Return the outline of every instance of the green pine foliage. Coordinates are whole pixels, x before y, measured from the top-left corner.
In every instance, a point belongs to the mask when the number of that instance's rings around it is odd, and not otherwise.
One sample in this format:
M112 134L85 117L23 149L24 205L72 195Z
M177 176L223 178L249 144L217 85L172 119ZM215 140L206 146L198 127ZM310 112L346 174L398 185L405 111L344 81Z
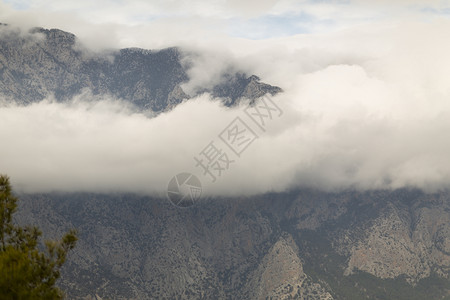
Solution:
M38 228L32 226L22 227L18 226L13 223L12 217L17 208L17 203L18 199L12 195L11 187L7 176L0 176L0 298L5 300L10 299L63 299L63 292L55 285L57 280L60 276L60 270L66 259L68 252L75 247L77 239L75 230L71 230L58 241L46 241L45 244L46 251L41 251L38 246L38 240L41 234Z

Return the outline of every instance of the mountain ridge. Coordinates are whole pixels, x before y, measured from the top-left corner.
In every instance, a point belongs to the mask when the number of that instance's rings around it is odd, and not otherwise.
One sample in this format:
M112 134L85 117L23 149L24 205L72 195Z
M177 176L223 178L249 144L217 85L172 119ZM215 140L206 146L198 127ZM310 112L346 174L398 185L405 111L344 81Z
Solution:
M80 241L64 270L61 285L73 299L84 299L95 294L113 299L149 299L158 298L203 299L265 299L270 296L277 299L447 299L450 292L450 257L447 253L450 242L450 193L432 195L412 190L356 192L352 191L334 193L309 190L298 190L293 192L244 197L204 200L187 209L177 209L166 200L128 194L91 194L87 193L22 195L17 221L24 224L30 222L37 224L51 237L57 236L67 228L79 228ZM424 217L415 230L410 225L410 214ZM364 254L370 247L376 255ZM393 206L398 213L392 215ZM415 264L416 257L420 263Z
M90 89L94 95L110 95L132 103L140 109L149 109L158 112L168 109L192 97L183 91L182 84L189 82L188 71L181 61L187 54L180 48L174 47L157 50L149 50L138 48L127 48L99 53L92 52L87 55L76 46L77 37L73 34L56 29L33 28L27 36L15 31L10 31L0 39L0 95L24 105L40 101L51 94L59 101L64 101L80 93L84 89ZM253 75L249 76L241 72L224 75L224 79L211 89L203 89L194 95L208 91L214 97L221 97L227 106L235 105L242 98L256 99L268 93L272 95L281 92L280 88L260 82L259 77Z

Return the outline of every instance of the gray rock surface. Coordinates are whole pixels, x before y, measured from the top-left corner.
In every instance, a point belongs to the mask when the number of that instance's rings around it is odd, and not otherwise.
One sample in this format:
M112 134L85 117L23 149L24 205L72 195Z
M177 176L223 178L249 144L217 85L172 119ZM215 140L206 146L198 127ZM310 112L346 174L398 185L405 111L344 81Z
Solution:
M155 199L133 195L64 194L22 195L17 221L24 224L38 224L48 238L55 238L73 226L79 230L80 240L67 262L60 285L67 291L71 299L82 299L97 295L103 298L126 299L406 299L443 299L450 293L448 239L450 194L429 195L416 191L387 191L327 193L314 191L302 191L242 198L205 200L187 209L176 208L165 199ZM305 225L306 220L314 225L310 228Z

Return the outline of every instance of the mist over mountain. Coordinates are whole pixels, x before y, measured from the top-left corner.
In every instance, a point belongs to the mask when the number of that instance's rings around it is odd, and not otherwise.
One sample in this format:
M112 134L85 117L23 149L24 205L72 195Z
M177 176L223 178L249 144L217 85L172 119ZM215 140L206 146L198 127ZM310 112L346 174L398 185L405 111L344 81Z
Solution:
M191 97L184 92L180 85L188 81L187 69L189 65L189 53L183 53L179 48L171 48L155 51L133 48L106 51L102 53L90 53L81 46L77 47L75 35L56 29L33 28L29 33L3 25L0 43L1 55L0 59L1 73L0 96L22 104L36 103L52 95L58 101L66 101L79 94L85 89L89 89L94 95L107 95L120 99L125 99L140 109L150 109L156 113L172 107ZM274 95L282 90L260 82L257 76L247 76L242 73L225 74L222 82L210 90L204 90L200 92L210 92L213 97L222 97L227 105L234 105L239 98L255 99L268 93Z
M438 71L431 78L440 78L446 74L448 59L437 62L428 54L447 50L433 48L443 33L439 32L420 48L414 38L395 39L403 29L383 31L394 46L374 48L378 41L365 33L347 32L324 38L299 38L301 46L293 51L282 48L244 49L253 55L240 54L233 58L178 48L154 50L131 48L96 51L83 46L73 34L56 29L35 28L30 33L7 25L0 30L0 113L1 171L7 173L21 199L17 223L39 225L46 236L53 237L73 227L80 231L79 244L68 261L60 284L73 299L450 299L450 214L448 144L448 107L446 81L431 81L422 75L427 68L419 64L410 66L411 59L401 60L407 48L412 57L421 56ZM214 182L195 163L194 159L211 141L219 143L221 134L238 117L255 131L255 142L238 155L230 156L236 162ZM187 209L174 206L165 197L168 181L180 171L198 174L206 197ZM250 107L260 107L264 95L279 106L265 128L255 125L245 112ZM368 37L368 42L356 48L353 34ZM336 54L322 47L335 39L343 42L335 44ZM416 35L428 33L419 26Z
M164 193L168 182L173 175L186 171L200 176L206 193L217 195L252 195L272 191L280 192L301 187L313 187L321 190L418 188L431 192L446 191L450 184L449 143L446 137L449 129L448 83L443 79L449 74L450 62L445 54L450 48L445 41L447 22L372 26L321 35L302 35L270 41L231 41L205 49L193 46L150 51L134 49L94 51L70 34L55 30L34 29L35 33L3 26L3 102L10 104L0 107L0 116L4 122L0 137L10 141L0 152L5 157L4 170L14 178L13 183L18 190L30 192L67 191ZM220 143L219 134L237 117L247 123L258 137L241 156L229 157L236 162L213 183L193 159L211 142ZM269 95L280 109L263 130L245 114L246 102L253 101L263 94ZM56 46L57 36L61 36L61 46ZM9 138L27 135L26 139Z

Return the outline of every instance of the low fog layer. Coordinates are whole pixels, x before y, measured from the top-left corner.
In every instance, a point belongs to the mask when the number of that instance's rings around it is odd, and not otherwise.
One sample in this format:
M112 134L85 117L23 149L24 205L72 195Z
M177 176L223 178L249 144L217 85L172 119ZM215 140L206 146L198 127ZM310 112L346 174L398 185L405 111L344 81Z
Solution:
M191 81L183 87L189 92L214 83L223 69L233 68L259 75L265 82L283 87L284 92L272 98L284 113L269 121L265 132L256 127L244 114L245 107L225 108L216 100L204 95L181 104L171 111L152 117L136 112L119 99L94 99L88 91L63 105L50 100L25 107L6 105L0 107L1 172L8 174L17 190L28 192L61 191L119 191L163 194L170 178L181 171L192 172L200 178L206 193L228 195L250 194L284 190L296 187L313 187L321 189L350 188L366 189L414 186L430 191L448 188L450 184L450 142L448 138L450 130L450 44L446 35L450 28L449 22L441 20L429 23L414 22L343 30L335 33L303 35L265 41L235 40L228 48L215 51L210 47L193 60L194 66L190 71ZM227 150L232 163L213 184L193 159L212 141L226 151L226 147L218 136L238 115L259 137L238 157Z

